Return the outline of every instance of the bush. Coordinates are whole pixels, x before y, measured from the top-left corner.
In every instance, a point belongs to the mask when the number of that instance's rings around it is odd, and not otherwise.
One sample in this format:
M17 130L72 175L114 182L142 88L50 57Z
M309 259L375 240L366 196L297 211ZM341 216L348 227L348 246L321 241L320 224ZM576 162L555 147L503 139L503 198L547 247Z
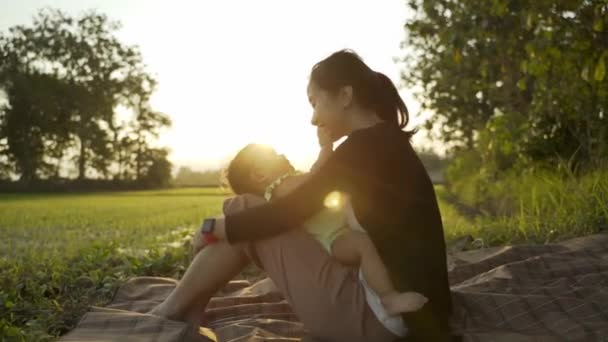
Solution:
M473 219L471 231L491 245L519 242L534 242L541 243L594 233L608 228L608 169L602 167L574 172L567 162L562 162L550 168L546 166L526 167L522 165L517 165L506 171L496 172L491 165L484 167L474 150L460 154L447 169L447 184L449 191L465 204L479 209L483 214Z

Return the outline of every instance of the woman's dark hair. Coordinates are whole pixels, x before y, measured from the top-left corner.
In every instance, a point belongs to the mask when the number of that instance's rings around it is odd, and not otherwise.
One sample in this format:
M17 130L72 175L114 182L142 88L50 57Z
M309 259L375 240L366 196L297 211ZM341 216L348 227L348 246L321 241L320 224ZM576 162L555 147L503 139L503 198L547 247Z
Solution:
M255 157L255 150L261 146L257 144L249 144L241 149L231 161L226 169L223 170L222 178L222 182L224 185L228 185L235 194L246 194L244 193L260 194L258 188L257 190L251 179L251 170L252 170Z
M387 76L368 67L358 55L353 50L340 50L314 65L309 79L322 89L335 94L344 86L351 86L353 90L353 97L356 102L365 108L373 110L383 121L393 124L401 129L405 128L409 121L409 114L406 106L393 83ZM416 133L417 129L406 131L409 137Z

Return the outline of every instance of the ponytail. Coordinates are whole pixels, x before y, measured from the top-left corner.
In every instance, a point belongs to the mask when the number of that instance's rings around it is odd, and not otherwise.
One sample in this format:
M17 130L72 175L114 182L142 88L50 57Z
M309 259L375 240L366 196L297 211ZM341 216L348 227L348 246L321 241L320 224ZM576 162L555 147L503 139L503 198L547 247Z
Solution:
M393 123L401 129L405 128L409 122L409 113L405 104L393 82L384 74L380 72L374 72L378 79L377 81L378 101L376 105L377 109L377 115L383 120L387 122Z
M314 65L312 69L310 79L321 88L334 94L345 86L352 86L354 100L363 107L374 111L383 121L391 124L403 130L409 122L409 114L405 104L393 82L383 73L377 72L368 67L356 53L350 50L340 50ZM417 130L406 131L410 138Z

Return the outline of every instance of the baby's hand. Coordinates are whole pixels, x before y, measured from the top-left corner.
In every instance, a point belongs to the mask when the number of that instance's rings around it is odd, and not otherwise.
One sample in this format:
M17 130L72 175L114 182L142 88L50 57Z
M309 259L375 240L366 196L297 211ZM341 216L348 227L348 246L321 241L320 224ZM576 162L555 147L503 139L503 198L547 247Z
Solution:
M323 127L318 126L317 129L317 135L319 144L321 148L326 147L331 147L333 144L333 139L329 130Z

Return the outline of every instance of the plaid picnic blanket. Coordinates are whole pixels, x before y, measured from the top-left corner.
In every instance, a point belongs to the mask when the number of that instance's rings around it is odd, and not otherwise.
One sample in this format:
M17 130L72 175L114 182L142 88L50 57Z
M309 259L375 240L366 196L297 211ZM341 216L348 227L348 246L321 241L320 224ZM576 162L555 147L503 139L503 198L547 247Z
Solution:
M466 341L608 341L608 233L577 238L553 244L504 246L449 254L449 273L455 311L452 321L454 331L461 333ZM142 314L164 299L178 282L174 279L151 277L138 277L130 280L119 289L111 304L104 308L94 307L83 317L75 329L62 337L61 341L123 340L128 341L224 341L237 342L270 341L314 341L268 278L252 284L242 280L232 281L213 298L205 310L205 328L192 327L184 323L161 319L153 316Z

